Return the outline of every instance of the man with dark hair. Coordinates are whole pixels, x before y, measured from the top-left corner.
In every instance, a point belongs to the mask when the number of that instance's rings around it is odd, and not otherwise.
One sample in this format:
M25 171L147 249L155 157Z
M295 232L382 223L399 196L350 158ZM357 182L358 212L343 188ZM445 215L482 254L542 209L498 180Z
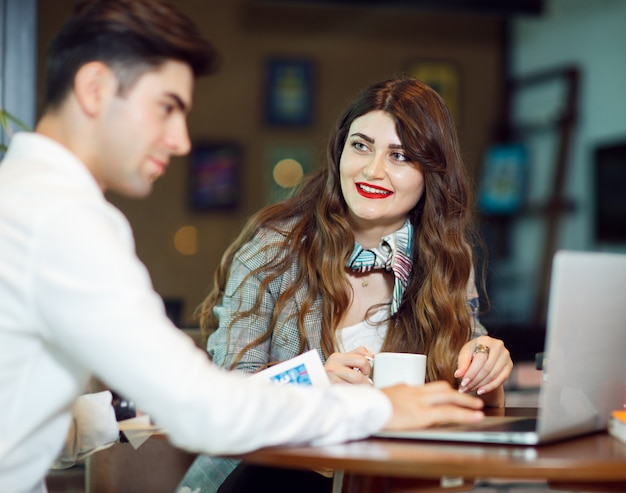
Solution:
M212 46L199 32L194 23L167 3L136 2L131 0L100 1L84 0L78 4L72 17L55 37L48 49L46 72L45 101L47 107L57 107L72 89L76 72L87 62L97 60L107 64L117 77L119 94L127 92L141 75L160 66L164 61L175 60L187 64L195 77L209 74L215 70L218 57Z
M364 437L379 430L427 426L440 421L467 422L481 419L481 400L457 392L444 383L416 388L398 386L380 391L367 387L335 385L324 389L273 386L217 369L186 335L172 325L142 263L135 256L131 229L124 215L104 198L106 190L137 198L149 195L154 181L164 173L171 157L185 154L191 148L185 120L191 107L194 76L209 72L215 64L215 53L190 21L162 0L97 0L83 4L50 45L45 110L33 133L16 134L0 167L0 445L0 492L45 492L45 474L62 448L71 417L71 406L92 375L133 400L165 430L174 444L196 452L211 454L236 453L279 443L328 443Z

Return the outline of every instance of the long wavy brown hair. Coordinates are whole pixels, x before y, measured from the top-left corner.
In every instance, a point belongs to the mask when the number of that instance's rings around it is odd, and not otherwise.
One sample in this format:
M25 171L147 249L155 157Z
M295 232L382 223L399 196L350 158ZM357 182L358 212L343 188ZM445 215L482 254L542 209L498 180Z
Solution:
M263 273L263 280L256 306L249 312L238 314L235 321L253 315L260 305L261 293L273 279L285 272L294 262L298 262L299 270L296 280L276 301L272 323L267 333L244 349L243 353L270 336L279 314L298 290L306 289L306 303L297 315L302 349L306 346L304 316L321 293L322 302L322 351L327 358L335 349L335 331L351 301L351 292L344 268L354 246L354 237L347 219L347 206L340 189L339 163L350 126L355 119L374 110L386 111L395 121L397 133L409 160L419 166L424 175L425 188L421 199L408 216L414 227L412 275L398 312L392 316L382 350L388 351L424 353L428 355L427 380L443 379L453 383L459 350L471 337L472 317L467 298L467 289L472 269L472 202L469 182L460 154L454 122L442 98L432 89L415 79L402 76L374 84L361 92L341 114L328 142L326 161L318 171L309 177L290 198L266 207L251 217L236 240L225 253L216 271L213 289L197 311L205 337L218 325L212 309L222 298L234 254L262 228L279 231L281 255L251 274Z

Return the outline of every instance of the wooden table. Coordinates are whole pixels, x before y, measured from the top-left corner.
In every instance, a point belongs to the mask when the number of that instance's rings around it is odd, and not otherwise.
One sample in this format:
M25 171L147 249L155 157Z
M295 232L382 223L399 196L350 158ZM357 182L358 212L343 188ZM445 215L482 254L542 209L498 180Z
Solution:
M330 468L344 471L343 490L362 493L384 491L420 492L443 491L466 491L473 488L475 478L500 478L526 480L547 480L551 488L571 491L626 492L626 445L606 433L602 432L546 445L536 446L466 444L374 438L337 445L320 447L278 447L262 449L243 455L241 460L262 465L308 469ZM454 480L463 479L462 483L449 489L443 489L438 486L442 477ZM509 410L505 414L532 414L536 410Z

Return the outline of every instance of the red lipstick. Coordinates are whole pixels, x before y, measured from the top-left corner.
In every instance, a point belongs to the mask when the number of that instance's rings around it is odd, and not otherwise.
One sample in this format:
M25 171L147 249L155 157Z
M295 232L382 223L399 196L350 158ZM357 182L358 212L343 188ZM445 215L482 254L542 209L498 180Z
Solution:
M369 199L382 199L388 197L394 193L384 188L361 182L355 184L357 192L362 196Z

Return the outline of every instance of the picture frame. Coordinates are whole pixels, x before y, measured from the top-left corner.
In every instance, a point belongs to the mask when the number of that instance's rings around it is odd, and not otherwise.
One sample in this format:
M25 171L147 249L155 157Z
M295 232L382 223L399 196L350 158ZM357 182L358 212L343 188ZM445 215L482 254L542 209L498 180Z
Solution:
M237 206L239 197L239 178L243 155L241 146L236 142L213 142L207 141L194 144L189 159L189 204L192 210L199 211L206 211L214 209L232 208Z
M411 76L423 82L436 91L445 101L453 118L457 125L460 125L461 85L461 76L460 69L457 63L451 61L441 60L414 60L407 64L406 72Z
M626 185L626 140L621 140L617 142L603 143L596 146L593 151L593 184L594 238L597 243L603 245L626 245L626 199L624 192Z
M314 96L314 66L311 60L303 58L274 57L267 59L264 78L265 96L264 122L270 126L287 127L305 127L311 124L313 120Z
M508 215L516 213L524 206L527 190L529 167L527 147L519 142L494 144L487 149L483 163L482 176L479 184L478 197L478 207L484 214L499 215Z

